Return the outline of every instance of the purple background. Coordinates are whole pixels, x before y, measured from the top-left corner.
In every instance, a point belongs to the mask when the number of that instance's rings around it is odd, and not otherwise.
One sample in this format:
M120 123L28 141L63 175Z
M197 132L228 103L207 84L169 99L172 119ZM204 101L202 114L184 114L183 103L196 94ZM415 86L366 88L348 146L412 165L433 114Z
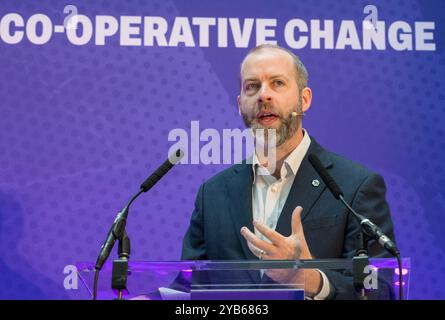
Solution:
M229 48L217 48L213 37L208 48L121 47L115 37L104 46L73 46L63 34L53 34L53 38L42 47L25 40L16 45L0 44L0 151L0 270L1 298L50 299L86 298L80 291L63 289L64 267L79 261L93 261L115 215L144 180L165 158L172 143L167 140L168 132L175 128L189 128L191 120L200 120L200 128L244 128L236 107L239 64L247 49L235 48L229 39ZM391 49L385 51L321 50L306 48L297 52L307 66L314 95L312 106L304 120L304 127L325 147L364 164L385 177L399 246L404 256L412 258L411 299L445 299L445 218L444 170L445 74L444 39L445 4L442 0L412 1L372 1L379 8L379 19L387 21L435 21L436 52L397 52ZM285 22L293 18L335 19L354 19L357 25L364 18L363 9L369 1L232 1L177 1L1 1L0 15L15 11L26 18L36 13L45 13L56 24L62 24L64 5L75 4L81 13L93 18L96 14L162 16L170 20L176 16L201 17L245 17L278 19L277 41L284 44L280 31ZM156 186L133 205L127 230L132 240L132 260L175 260L179 259L182 237L187 227L197 189L203 181L227 166L183 165L175 168ZM256 45L253 35L249 47Z

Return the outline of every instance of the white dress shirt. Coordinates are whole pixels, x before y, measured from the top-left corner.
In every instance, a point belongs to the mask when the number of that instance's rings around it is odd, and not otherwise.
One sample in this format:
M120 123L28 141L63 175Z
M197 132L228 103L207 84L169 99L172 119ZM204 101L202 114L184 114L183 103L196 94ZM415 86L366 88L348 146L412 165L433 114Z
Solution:
M252 160L252 169L254 174L252 192L252 199L253 219L262 222L272 229L275 229L280 215L285 203L296 175L303 159L309 148L311 141L308 133L303 129L304 136L300 143L289 155L284 161L280 173L280 179L278 180L264 167L260 164L255 153ZM325 274L319 270L323 283L321 291L313 299L326 299L330 292L330 284ZM255 234L262 239L269 242L270 241L255 228Z

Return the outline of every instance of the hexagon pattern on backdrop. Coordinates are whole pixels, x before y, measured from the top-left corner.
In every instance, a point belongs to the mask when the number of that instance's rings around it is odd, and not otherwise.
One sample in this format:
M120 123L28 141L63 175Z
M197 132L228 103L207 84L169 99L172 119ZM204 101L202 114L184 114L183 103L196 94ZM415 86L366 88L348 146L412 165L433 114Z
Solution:
M117 38L110 38L105 46L74 46L58 33L47 44L40 46L24 41L17 45L0 44L0 129L0 248L5 253L0 260L0 282L3 288L0 298L86 298L78 292L65 290L63 268L78 261L94 261L110 225L118 211L138 189L141 182L164 161L171 144L166 137L173 128L189 131L191 121L199 120L200 128L244 128L236 107L239 63L248 49L228 47L120 47ZM441 284L444 280L445 198L442 186L444 182L444 132L442 124L445 120L444 96L445 62L443 51L445 11L440 1L413 1L375 1L382 20L435 21L437 50L433 52L360 51L303 49L297 52L309 70L309 83L314 93L314 102L304 121L305 128L325 147L362 163L385 177L399 245L404 255L412 258L411 298L445 298ZM180 257L181 242L190 218L197 189L203 181L228 165L179 165L148 193L143 195L131 208L128 230L132 240L132 260L176 260ZM170 22L177 16L198 17L258 17L279 19L279 25L295 17L306 19L361 20L366 1L319 1L318 5L284 0L279 7L267 1L215 3L179 1L77 1L79 12L91 17L98 14L163 16ZM43 12L54 21L63 21L63 1L2 1L0 15L14 11L26 17ZM277 34L278 42L283 44L282 35Z

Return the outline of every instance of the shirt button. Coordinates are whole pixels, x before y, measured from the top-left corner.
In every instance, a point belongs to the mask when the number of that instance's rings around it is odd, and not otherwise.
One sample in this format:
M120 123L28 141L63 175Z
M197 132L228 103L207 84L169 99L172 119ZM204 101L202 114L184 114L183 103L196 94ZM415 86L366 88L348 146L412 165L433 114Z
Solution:
M277 187L276 186L272 186L271 189L271 191L275 193L277 191Z

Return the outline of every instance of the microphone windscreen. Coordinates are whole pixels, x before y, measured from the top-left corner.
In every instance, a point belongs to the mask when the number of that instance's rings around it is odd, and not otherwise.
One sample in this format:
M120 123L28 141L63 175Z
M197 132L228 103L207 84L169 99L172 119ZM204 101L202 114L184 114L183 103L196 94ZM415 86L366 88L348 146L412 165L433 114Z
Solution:
M177 149L177 151L170 154L168 158L171 164L175 165L176 164L181 160L184 155L184 153L181 149Z

